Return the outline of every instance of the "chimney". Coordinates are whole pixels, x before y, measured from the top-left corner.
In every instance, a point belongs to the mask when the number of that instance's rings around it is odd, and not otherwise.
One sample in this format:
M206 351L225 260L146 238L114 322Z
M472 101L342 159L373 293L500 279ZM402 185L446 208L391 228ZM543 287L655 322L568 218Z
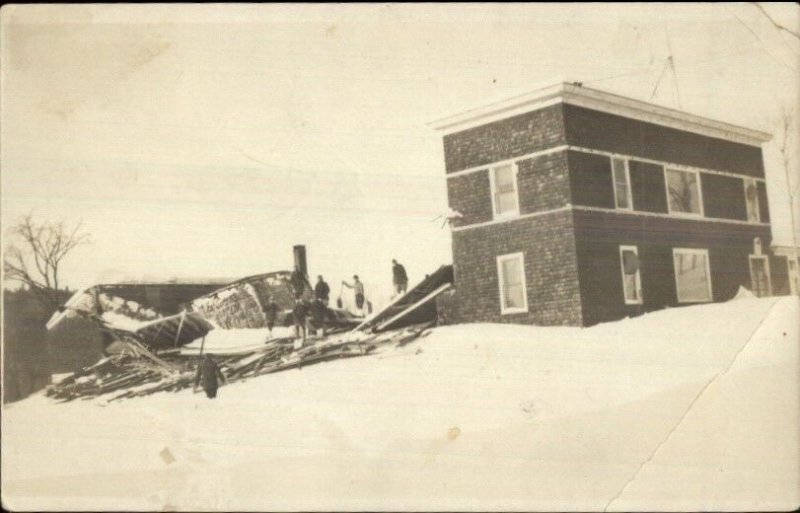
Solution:
M306 257L306 249L304 245L296 245L293 247L294 265L299 268L301 272L304 276L308 276L307 262Z

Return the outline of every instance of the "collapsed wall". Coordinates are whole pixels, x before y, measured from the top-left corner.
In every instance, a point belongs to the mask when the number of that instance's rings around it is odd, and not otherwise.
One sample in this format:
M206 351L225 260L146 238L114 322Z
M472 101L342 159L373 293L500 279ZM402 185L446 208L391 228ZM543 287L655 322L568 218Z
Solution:
M223 329L246 328L266 328L265 306L273 299L281 313L292 310L294 303L294 297L290 281L291 273L287 271L278 271L244 278L208 294L197 298L186 304L187 310L197 312L214 325ZM310 301L313 296L311 285L307 281L303 298Z

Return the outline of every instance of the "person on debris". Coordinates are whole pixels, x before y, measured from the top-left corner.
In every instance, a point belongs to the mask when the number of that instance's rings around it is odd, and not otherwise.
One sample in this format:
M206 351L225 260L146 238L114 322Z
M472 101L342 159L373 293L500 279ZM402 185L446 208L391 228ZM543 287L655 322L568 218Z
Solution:
M403 294L407 291L408 279L404 266L400 264L394 259L392 261L393 283L396 295Z
M308 308L304 300L300 298L296 303L293 310L293 317L296 337L300 339L302 331L302 340L305 341L307 332L306 327Z
M322 275L318 275L318 280L315 286L314 290L316 299L324 304L324 306L328 306L329 302L330 288L328 284L324 280Z
M210 354L206 353L201 363L198 365L194 383L194 391L196 392L199 384L202 382L202 386L208 398L213 400L216 396L220 380L223 384L227 384L227 380Z
M291 285L295 295L295 299L300 299L302 296L305 290L306 279L302 272L300 271L299 266L295 266L295 268L291 275L290 280Z
M276 319L279 308L273 299L270 299L268 303L264 308L264 312L267 326L269 331L269 338L272 338L272 331L275 324Z
M323 301L318 298L313 303L311 311L313 319L314 328L316 328L318 335L321 330L321 336L326 337L326 324L328 313L327 307Z
M362 310L364 305L365 296L364 295L364 287L362 282L360 282L358 275L354 275L353 278L354 282L352 285L343 280L341 284L354 290L355 296L355 300L356 306L358 310Z

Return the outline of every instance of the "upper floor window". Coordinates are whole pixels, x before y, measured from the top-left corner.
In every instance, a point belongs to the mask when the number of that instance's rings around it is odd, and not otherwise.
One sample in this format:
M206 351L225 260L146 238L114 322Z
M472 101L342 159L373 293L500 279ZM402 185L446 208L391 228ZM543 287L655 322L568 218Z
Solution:
M521 313L527 311L527 300L523 253L515 253L497 257L497 265L500 290L501 308L501 314Z
M627 159L619 158L612 158L612 169L614 184L615 204L617 209L632 209L632 203L629 172L628 163Z
M666 173L667 191L669 210L670 213L681 213L697 215L703 215L702 203L700 189L699 173L694 171L666 168Z
M749 222L760 222L759 205L759 198L757 185L755 179L745 179L744 181L746 208L747 206L747 218Z
M493 208L493 213L495 218L500 217L514 216L519 214L518 196L517 179L516 180L517 169L515 163L510 163L494 167L490 170Z

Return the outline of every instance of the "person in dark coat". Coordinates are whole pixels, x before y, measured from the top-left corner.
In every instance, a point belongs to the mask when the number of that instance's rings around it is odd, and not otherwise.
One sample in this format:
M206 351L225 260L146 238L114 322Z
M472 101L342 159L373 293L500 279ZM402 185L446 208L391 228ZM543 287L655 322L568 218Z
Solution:
M208 398L213 400L216 396L220 381L227 385L227 380L210 354L206 353L203 359L197 368L194 385L194 391L196 392L199 384L202 382L202 386Z
M308 307L303 299L297 301L293 310L293 314L296 337L300 338L302 332L302 340L306 340L306 323L308 312Z
M408 279L404 266L400 264L394 259L392 261L393 283L396 295L399 294L403 294L407 291Z
M318 280L315 286L315 298L319 301L321 301L326 307L329 303L330 286L324 281L322 276L318 275Z
M268 303L264 308L264 312L267 326L269 331L269 338L272 338L272 331L275 324L276 319L279 308L275 301L271 299Z
M295 266L295 268L291 275L290 280L291 285L296 299L300 299L305 291L306 277L303 275L298 266Z
M314 327L318 332L321 331L321 336L325 338L326 332L326 325L328 314L328 308L320 299L316 299L312 305L311 311L313 319L313 323Z

